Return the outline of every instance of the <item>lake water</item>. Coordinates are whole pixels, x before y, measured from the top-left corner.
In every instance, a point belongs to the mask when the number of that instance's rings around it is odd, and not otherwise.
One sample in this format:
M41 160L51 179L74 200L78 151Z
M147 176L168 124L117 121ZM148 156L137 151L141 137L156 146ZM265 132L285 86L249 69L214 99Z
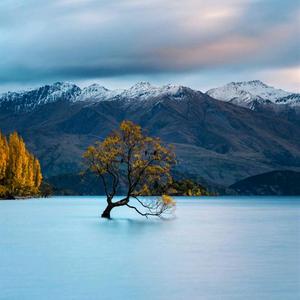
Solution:
M257 197L179 198L175 220L145 219L128 208L120 208L113 211L113 221L98 218L105 204L103 197L56 197L51 199L16 201L0 201L0 299L44 300L51 299L104 299L140 299L145 300L168 299L216 299L220 300L249 299L278 299L282 300L299 299L300 295L300 198L286 197Z

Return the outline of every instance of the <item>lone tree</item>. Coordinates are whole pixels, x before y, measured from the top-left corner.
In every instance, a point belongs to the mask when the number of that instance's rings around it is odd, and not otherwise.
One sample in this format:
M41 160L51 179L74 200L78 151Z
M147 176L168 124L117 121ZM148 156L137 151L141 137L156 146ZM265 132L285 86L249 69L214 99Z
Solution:
M130 121L123 121L119 129L113 132L101 142L96 142L95 146L90 146L84 154L88 169L97 174L102 181L107 199L107 206L102 214L102 218L110 218L111 209L121 206L126 206L133 209L142 216L161 216L167 213L171 213L175 207L175 203L171 197L167 195L163 195L154 199L139 198L139 196L152 195L156 191L158 186L168 186L172 180L170 172L171 167L175 162L175 155L170 149L162 145L160 139L146 136L142 132L141 127ZM120 185L125 186L126 192L124 197L121 200L113 201L120 187Z

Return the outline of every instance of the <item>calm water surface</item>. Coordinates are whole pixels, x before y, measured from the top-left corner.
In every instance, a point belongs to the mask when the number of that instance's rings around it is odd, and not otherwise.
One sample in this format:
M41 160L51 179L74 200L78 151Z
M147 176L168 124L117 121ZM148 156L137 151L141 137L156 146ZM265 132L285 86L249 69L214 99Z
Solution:
M141 299L145 300L168 299L285 299L300 299L300 198L284 197L253 197L243 198L231 197L178 199L177 218L168 222L157 219L144 219L127 208L123 208L113 211L114 220L103 220L98 217L105 204L102 197L57 197L49 199L18 201L0 201L0 299L92 299Z

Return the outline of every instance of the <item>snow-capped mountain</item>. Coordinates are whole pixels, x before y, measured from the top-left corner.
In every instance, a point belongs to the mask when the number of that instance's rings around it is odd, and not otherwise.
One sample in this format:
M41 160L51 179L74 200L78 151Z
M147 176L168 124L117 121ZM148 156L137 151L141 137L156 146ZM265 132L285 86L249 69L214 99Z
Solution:
M286 104L290 106L300 106L300 93L292 93L266 85L266 84L258 80L252 80L254 81L240 82L232 82L221 87L212 89L206 92L208 95L216 99L232 103L234 104L252 109L255 109L258 104L266 104L270 103L279 104Z
M124 90L118 95L123 98L134 99L147 100L147 99L156 97L160 96L164 96L168 95L169 96L180 97L180 91L182 91L185 87L181 86L171 85L165 85L161 87L157 87L152 85L148 82L139 82L130 88L126 90Z
M189 89L182 86L170 85L166 85L159 87L154 86L147 82L139 82L127 89L123 89L110 90L102 86L95 84L92 85L83 89L81 93L76 99L76 101L88 101L86 100L95 101L112 100L116 100L121 98L129 101L134 100L146 100L154 98L160 96L171 96L175 98L181 96L181 92L185 89Z
M52 85L48 85L32 90L20 92L8 92L0 95L0 107L5 107L11 110L18 111L30 111L34 109L38 106L59 101L96 103L102 101L110 101L124 99L131 103L133 100L139 102L161 96L170 96L175 99L180 99L186 91L193 91L188 88L180 86L171 85L167 85L160 87L153 86L148 82L140 82L127 89L123 89L110 90L98 84L93 84L82 89L74 84L62 82L57 82Z
M95 102L107 100L112 98L118 95L123 90L110 90L98 84L93 84L89 86L82 89L80 94L77 96L76 101L88 101Z
M0 95L0 107L12 108L16 111L29 111L40 105L56 102L60 100L68 99L68 101L73 102L77 99L81 92L80 88L74 84L67 83L63 82L57 82L52 85L46 85L42 87L28 91L18 92L8 92Z

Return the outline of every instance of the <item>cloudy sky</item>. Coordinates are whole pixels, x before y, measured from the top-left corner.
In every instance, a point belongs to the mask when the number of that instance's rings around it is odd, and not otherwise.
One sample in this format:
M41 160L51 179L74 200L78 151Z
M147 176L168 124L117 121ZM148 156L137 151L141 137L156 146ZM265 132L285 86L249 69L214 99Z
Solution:
M133 0L0 0L0 91L14 90L33 87L43 84L66 80L81 85L98 82L110 88L127 87L138 81L149 81L155 84L182 84L203 90L233 81L259 79L274 86L297 92L300 88L300 1L294 0Z

